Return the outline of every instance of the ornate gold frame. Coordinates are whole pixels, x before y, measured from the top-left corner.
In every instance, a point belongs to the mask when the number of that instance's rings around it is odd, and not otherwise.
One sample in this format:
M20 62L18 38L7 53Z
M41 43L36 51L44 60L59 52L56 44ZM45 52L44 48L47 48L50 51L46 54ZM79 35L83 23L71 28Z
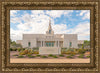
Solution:
M98 26L99 28L98 21L98 3L99 3L98 1L92 2L79 2L79 0L76 2L68 2L64 0L63 1L57 0L59 1L55 0L54 0L50 2L49 0L49 2L45 1L44 2L42 1L35 1L29 0L25 2L26 1L19 2L17 2L21 0L16 1L12 2L8 1L3 1L5 2L1 1L0 4L0 8L1 6L0 11L1 9L0 15L2 12L2 19L0 19L1 22L2 20L2 26L0 30L1 30L0 32L2 33L0 39L1 39L0 42L2 42L1 45L2 49L1 47L2 57L1 55L2 59L1 61L2 65L2 71L47 71L51 72L51 71L53 72L54 71L58 73L57 71L67 72L68 71L73 71L71 72L80 71L89 71L87 72L95 71L93 72L98 71L98 53L99 43L98 39L99 39L98 37L99 33L98 33L99 31ZM67 63L50 63L52 64L48 63L43 63L39 64L35 63L30 64L26 63L22 64L23 63L19 64L17 63L13 64L15 63L10 63L9 50L9 42L10 32L9 34L10 30L10 10L17 10L20 9L24 9L28 10L33 9L33 10L38 9L36 10L42 9L59 10L59 9L63 10L67 9L70 10L74 9L75 11L75 9L80 10L90 10L91 12L90 16L91 16L90 24L91 22L90 29L91 31L90 32L91 38L90 36L91 42L91 62L86 64L85 63L81 64L77 63L78 64L74 63L69 64Z

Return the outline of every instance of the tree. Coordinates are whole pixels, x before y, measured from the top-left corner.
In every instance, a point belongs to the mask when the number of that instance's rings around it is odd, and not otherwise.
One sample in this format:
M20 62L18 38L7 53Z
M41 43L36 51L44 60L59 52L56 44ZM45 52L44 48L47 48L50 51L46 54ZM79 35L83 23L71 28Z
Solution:
M90 41L86 40L84 42L84 47L90 46Z
M10 47L16 47L16 42L11 40L10 38Z
M13 45L11 46L15 46L16 44L16 42L14 40L11 44Z

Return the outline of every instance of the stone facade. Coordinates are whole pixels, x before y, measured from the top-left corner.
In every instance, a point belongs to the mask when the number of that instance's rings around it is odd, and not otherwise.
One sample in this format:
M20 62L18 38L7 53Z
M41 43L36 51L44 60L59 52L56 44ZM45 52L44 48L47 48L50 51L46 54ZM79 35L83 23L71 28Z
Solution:
M28 47L32 48L37 47L47 47L47 44L45 43L49 43L49 42L54 44L54 47L58 47L71 48L69 47L74 48L78 48L77 38L77 34L61 34L49 35L49 36L45 34L23 34L23 38L22 43L23 48ZM30 42L30 46L29 44Z
M61 48L59 47L40 47L39 50L39 54L61 54Z

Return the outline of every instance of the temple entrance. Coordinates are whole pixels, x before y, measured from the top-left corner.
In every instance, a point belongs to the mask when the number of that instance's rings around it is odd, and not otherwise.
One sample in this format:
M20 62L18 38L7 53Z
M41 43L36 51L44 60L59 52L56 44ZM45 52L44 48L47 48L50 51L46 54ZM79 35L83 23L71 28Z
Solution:
M46 43L46 47L54 47L54 42L44 42Z

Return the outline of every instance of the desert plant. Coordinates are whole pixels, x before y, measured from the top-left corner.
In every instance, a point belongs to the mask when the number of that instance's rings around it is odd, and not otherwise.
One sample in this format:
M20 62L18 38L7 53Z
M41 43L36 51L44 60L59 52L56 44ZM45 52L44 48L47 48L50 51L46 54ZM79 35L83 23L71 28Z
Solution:
M61 54L59 56L63 57L65 56Z
M29 55L30 55L34 54L31 52L26 53Z
M28 53L33 53L33 50L31 49L27 49L28 51Z
M61 54L66 54L66 52L65 51L61 51Z
M40 56L43 58L47 58L47 56Z
M28 54L28 50L23 50L25 51L22 51L18 54L23 55Z
M84 54L85 52L85 50L83 49L79 49L78 52L80 54Z
M39 52L38 51L34 51L33 54L39 54Z
M19 54L18 58L24 58L24 56L20 55Z

